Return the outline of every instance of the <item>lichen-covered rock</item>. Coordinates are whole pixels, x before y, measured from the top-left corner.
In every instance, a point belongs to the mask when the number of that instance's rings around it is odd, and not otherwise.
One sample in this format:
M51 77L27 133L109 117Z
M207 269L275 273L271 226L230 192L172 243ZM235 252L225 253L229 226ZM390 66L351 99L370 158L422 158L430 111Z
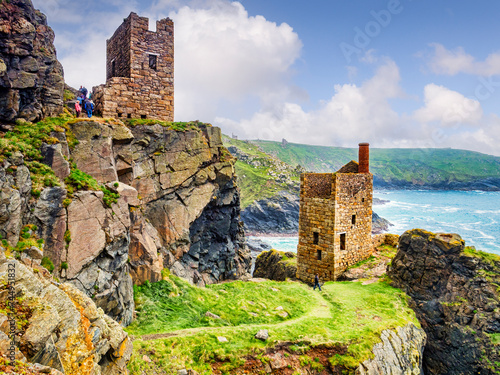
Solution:
M281 252L273 249L271 250L261 252L257 257L255 263L255 269L253 273L253 277L271 279L269 280L284 281L290 279L294 280L296 277L297 268L296 261L296 254L291 252Z
M423 374L422 366L423 352L426 341L426 333L421 329L416 327L412 322L405 326L399 327L395 330L384 330L381 334L381 343L375 344L373 349L374 359L365 360L356 370L356 374L363 375L384 375L388 374L397 375L418 375Z
M54 34L51 28L47 26L46 17L40 12L34 9L30 0L13 0L0 2L0 119L6 121L13 121L19 117L31 121L37 121L47 116L55 115L62 112L64 83L62 66L58 61L53 43L54 39Z
M132 343L128 336L119 325L95 305L93 301L71 285L55 283L50 277L43 277L40 272L36 273L15 260L4 259L0 261L0 303L5 305L10 295L14 296L16 313L12 315L16 321L16 346L28 361L51 367L66 374L83 375L97 374L108 375L127 373L126 366L132 352ZM15 289L11 292L7 291L8 280ZM5 334L10 334L3 324L0 329Z
M500 281L500 261L493 259L483 259L478 252L475 257L464 253L464 241L456 234L436 234L419 229L405 232L399 239L399 250L388 270L388 275L393 281L393 285L402 289L411 297L411 306L415 311L428 339L424 354L424 372L435 374L492 374L500 371L500 356L497 345L492 340L492 334L500 335L500 298L498 294L498 285Z

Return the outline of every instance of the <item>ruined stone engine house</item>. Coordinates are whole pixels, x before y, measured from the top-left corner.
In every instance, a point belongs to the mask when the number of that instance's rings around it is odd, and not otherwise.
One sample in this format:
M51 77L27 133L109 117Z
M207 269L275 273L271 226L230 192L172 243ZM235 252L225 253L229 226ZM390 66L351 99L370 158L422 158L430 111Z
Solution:
M132 12L107 42L107 80L105 84L93 88L93 99L95 103L96 111L104 117L119 118L152 118L165 121L173 121L174 117L174 28L173 21L168 18L157 21L156 26L156 32L149 30L149 20Z
M336 280L348 267L369 257L372 251L372 240L371 236L372 222L373 176L369 171L369 145L365 143L359 143L359 164L354 161L348 163L335 173L305 173L301 175L299 230L299 242L297 250L297 278L310 283L314 279L314 275L318 273L321 280L326 281Z

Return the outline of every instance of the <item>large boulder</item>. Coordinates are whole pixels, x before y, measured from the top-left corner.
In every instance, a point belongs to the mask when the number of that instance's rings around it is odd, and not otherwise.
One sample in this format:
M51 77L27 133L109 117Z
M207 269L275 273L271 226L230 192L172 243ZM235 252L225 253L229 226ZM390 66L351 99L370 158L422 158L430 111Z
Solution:
M420 229L405 232L400 238L399 250L388 270L388 275L393 281L393 285L404 290L412 298L411 305L428 337L424 355L424 372L435 374L492 374L500 371L500 354L494 338L500 334L500 298L498 294L498 287L500 280L500 258L490 255L483 255L473 250L464 251L464 241L456 234L431 233Z
M8 300L15 300L15 306L9 317L16 319L16 352L21 360L36 363L50 367L43 373L50 373L50 368L53 368L65 374L92 374L113 375L127 372L126 366L132 353L132 342L119 324L108 316L89 298L79 290L68 284L58 284L49 276L44 275L41 268L35 271L12 259L1 259L0 264L0 302L4 307ZM4 344L1 338L10 335L10 325L3 323L0 327L0 346ZM0 323L4 316L0 312ZM13 289L9 290L7 285L12 285Z
M62 65L58 62L54 45L54 33L47 23L45 15L34 9L30 0L11 0L0 2L0 120L11 121L21 118L30 121L37 121L47 116L55 115L62 112L63 104L64 81Z
M284 281L287 279L295 279L297 270L296 254L291 252L283 252L272 249L271 250L262 252L256 257L255 264L255 269L252 277L265 278L278 281Z

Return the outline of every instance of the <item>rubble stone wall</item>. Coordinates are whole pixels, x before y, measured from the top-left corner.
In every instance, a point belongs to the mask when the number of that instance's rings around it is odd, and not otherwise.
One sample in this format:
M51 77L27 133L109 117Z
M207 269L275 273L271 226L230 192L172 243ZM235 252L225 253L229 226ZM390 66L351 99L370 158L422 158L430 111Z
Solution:
M369 257L373 249L371 234L372 226L372 196L373 188L372 175L363 173L336 173L335 210L336 210L335 221L335 241L334 245L335 259L335 279L339 276L350 266ZM345 248L341 249L340 235L345 232Z
M299 219L299 241L297 253L297 278L307 282L313 281L316 272L323 281L335 280L350 266L370 256L373 248L371 236L373 178L371 174L349 173L321 174L309 174L301 174L300 214Z
M93 96L96 107L96 111L104 117L121 118L152 118L165 121L174 121L174 28L173 21L168 18L156 22L156 32L149 30L149 20L132 12L107 43L107 83L93 88Z

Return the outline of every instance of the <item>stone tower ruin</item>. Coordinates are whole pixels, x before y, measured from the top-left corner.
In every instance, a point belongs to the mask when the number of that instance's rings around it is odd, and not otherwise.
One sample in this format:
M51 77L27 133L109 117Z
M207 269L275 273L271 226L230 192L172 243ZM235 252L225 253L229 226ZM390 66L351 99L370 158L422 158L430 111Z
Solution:
M107 80L105 84L93 88L93 98L96 107L96 111L104 117L123 118L151 118L166 121L173 121L174 115L174 28L173 21L168 18L157 21L156 26L156 32L149 30L149 20L132 12L107 42Z
M372 227L372 211L373 177L369 170L369 143L359 143L359 164L353 160L334 173L305 173L301 175L299 230L299 242L297 252L297 278L306 282L312 282L317 272L321 280L326 281L335 280L350 266L369 257L372 251L371 231Z

